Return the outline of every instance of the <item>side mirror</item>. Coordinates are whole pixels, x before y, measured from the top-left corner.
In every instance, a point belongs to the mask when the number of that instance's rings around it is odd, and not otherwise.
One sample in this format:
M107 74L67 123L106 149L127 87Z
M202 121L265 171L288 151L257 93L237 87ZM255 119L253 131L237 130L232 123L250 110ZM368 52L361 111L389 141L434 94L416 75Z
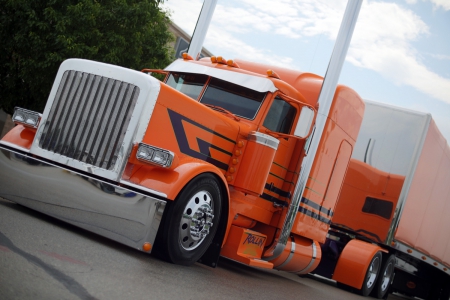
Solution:
M303 138L307 137L310 133L315 114L314 110L309 107L305 106L303 106L301 110L297 125L294 132L294 136L301 138Z

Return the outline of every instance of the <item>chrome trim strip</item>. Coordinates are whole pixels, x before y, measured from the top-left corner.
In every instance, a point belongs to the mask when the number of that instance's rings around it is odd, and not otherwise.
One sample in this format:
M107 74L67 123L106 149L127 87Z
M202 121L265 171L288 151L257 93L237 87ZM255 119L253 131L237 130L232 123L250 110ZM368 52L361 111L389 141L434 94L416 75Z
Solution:
M143 244L147 242L153 245L160 223L166 202L153 197L96 179L87 175L67 170L30 156L25 153L12 150L0 145L0 197L4 198L106 237L131 247L142 250Z
M316 245L314 241L312 241L312 245L313 251L312 257L310 263L303 269L295 273L296 274L305 274L310 272L311 270L310 269L316 260L317 256L317 250Z
M255 76L237 72L232 72L225 70L210 67L196 63L179 59L174 62L164 69L165 71L174 72L181 72L207 75L216 78L241 86L260 92L275 92L277 89L271 80L267 78L260 76L255 75Z
M248 141L253 141L259 144L268 146L269 147L275 150L277 150L279 144L279 140L269 135L259 132L251 132L248 136Z
M291 235L291 248L289 256L286 259L281 265L274 267L276 269L280 269L290 262L293 256L294 256L295 250L295 241L293 237Z
M393 247L397 250L415 258L418 260L428 264L433 267L439 269L445 273L450 275L450 266L448 266L444 264L417 250L412 247L405 244L394 239L393 243ZM411 253L408 252L409 249ZM444 268L446 269L448 270L444 270Z
M130 182L125 180L120 180L120 183L124 185L126 185L133 188L139 189L146 192L165 198L167 198L167 194L161 192L136 184Z
M30 150L16 145L12 143L5 141L0 140L0 147L3 143L3 145L19 150L27 153L31 151Z

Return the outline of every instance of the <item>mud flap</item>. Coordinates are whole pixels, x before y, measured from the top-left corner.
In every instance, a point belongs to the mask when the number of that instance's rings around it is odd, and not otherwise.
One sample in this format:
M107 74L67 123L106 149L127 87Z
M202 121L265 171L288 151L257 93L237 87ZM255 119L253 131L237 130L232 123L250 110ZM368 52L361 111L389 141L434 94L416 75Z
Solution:
M258 232L232 225L226 243L222 248L221 255L244 264L255 267L271 269L273 268L273 264L263 260L261 258L267 236L264 235Z

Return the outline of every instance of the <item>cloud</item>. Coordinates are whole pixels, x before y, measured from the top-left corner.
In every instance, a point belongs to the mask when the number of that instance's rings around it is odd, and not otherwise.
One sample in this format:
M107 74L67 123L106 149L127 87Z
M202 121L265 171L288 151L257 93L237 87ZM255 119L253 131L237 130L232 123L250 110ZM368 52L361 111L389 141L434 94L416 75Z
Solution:
M214 26L212 26L210 31L208 34L208 43L213 44L215 48L220 49L224 52L234 52L239 48L239 58L246 60L253 61L263 61L270 65L276 65L282 67L288 68L292 66L293 59L289 57L281 56L275 54L268 50L260 49L253 47L242 41L236 38Z
M197 18L191 16L198 16L202 8L203 0L193 0L187 1L181 0L167 0L160 6L165 10L167 10L170 14L171 19L179 26L189 34L193 33L197 20Z
M427 54L436 59L443 60L450 60L450 55L436 54L429 53Z
M283 23L272 14L267 13L263 10L252 10L252 13L242 8L225 6L218 3L214 13L213 21L208 31L205 46L209 49L213 47L224 52L236 53L237 48L239 53L239 58L254 61L264 61L271 65L276 65L287 68L291 66L292 58L275 54L267 49L259 49L248 44L234 35L234 33L250 33L256 31L261 32L265 32L273 30L274 24ZM164 2L163 8L167 9L172 12L171 17L174 22L184 30L190 34L193 32L197 18L191 18L199 15L203 2L202 0L180 1L174 1L170 0ZM216 53L219 55L223 53Z
M446 11L450 10L450 1L448 0L430 0L430 1L435 7L444 9Z
M412 42L429 33L429 28L420 18L411 11L392 3L368 1L363 4L347 59L356 66L373 70L381 74L398 85L409 85L424 93L442 101L449 103L450 79L442 77L426 67L421 61L418 53L412 46Z
M273 34L292 40L324 35L332 41L336 38L347 1L311 0L281 0L277 1L267 0L241 0L237 2L230 0L217 4L212 24L208 33L207 42L215 48L239 54L241 58L253 60L263 60L269 63L287 67L292 61L290 57L280 56L268 50L252 47L245 42L245 35L254 33ZM412 11L396 3L371 0L367 0L363 3L347 57L347 61L359 67L372 70L382 75L398 85L407 85L444 102L449 103L450 79L442 77L425 66L413 43L430 34L429 28L421 18ZM198 15L202 4L201 0L183 1L168 0L165 4L172 4L179 13L173 16L176 23L182 27L187 26L194 28L196 19L188 21L186 16ZM448 10L450 6L450 0L429 0L436 6ZM411 4L416 0L405 0ZM447 59L446 55L441 58Z

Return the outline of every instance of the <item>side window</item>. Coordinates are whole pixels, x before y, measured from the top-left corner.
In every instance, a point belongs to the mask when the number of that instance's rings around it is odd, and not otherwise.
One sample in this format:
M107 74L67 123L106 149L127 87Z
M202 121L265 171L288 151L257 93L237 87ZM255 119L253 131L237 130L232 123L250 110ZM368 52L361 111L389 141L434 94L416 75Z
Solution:
M198 74L180 73L171 73L168 78L166 84L181 92L186 95L196 100L203 89L203 87L208 79L207 75Z
M393 208L393 203L389 201L377 199L375 198L367 197L363 206L362 211L363 212L371 214L374 214L389 220L391 216Z
M273 102L267 115L264 121L263 126L272 131L287 134L289 134L291 130L296 114L296 108L289 104L289 103L278 97L276 97Z

